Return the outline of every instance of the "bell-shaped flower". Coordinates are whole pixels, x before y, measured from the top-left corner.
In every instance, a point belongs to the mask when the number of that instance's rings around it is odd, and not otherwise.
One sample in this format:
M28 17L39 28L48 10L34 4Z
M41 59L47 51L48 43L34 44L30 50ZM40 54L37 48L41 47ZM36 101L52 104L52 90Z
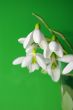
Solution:
M51 76L52 80L57 81L60 79L61 71L61 67L59 61L58 63L58 58L63 56L63 50L62 46L56 41L54 40L50 42L48 47L44 50L44 57L48 59L49 59L49 64L47 66L47 71L50 76Z
M48 44L50 45L44 50L44 57L47 58L45 57L50 57L53 52L59 57L62 57L63 55L63 49L61 45L59 45L61 44L56 41L52 41Z
M57 57L55 53L52 53L50 57L49 62L47 64L47 69L46 70L51 77L53 81L57 82L60 78L61 72L61 68L60 64L57 60Z
M64 68L62 73L65 74L66 74L72 71L73 69L73 55L64 55L63 57L58 59L59 61L63 62L68 63L66 67Z
M31 46L27 48L26 51L26 56L24 57L19 57L13 61L13 63L14 65L21 64L21 67L27 67L28 68L30 72L32 72L39 69L39 67L43 68L45 70L46 69L46 65L45 60L42 54L38 53L36 53L36 51L34 47L35 46Z
M48 45L46 40L43 34L40 30L39 28L39 24L36 24L35 29L31 32L28 34L26 38L22 38L18 39L18 42L22 43L24 48L25 48L29 47L32 43L36 43L43 49L45 49L47 46Z

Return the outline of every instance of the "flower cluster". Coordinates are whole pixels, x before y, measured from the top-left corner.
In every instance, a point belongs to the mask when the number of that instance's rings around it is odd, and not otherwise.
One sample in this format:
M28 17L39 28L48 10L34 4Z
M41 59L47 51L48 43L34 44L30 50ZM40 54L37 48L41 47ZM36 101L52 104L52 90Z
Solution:
M57 40L55 35L53 35L51 40L48 42L45 37L43 33L40 31L39 24L36 24L35 29L27 35L27 37L22 38L18 39L18 42L22 44L25 50L26 54L26 56L19 57L14 60L13 63L14 65L21 64L21 67L27 67L29 70L29 72L34 72L35 70L39 70L39 68L42 68L46 73L47 71L48 75L53 79L51 80L58 81L60 78L62 72L62 74L66 74L69 73L72 69L73 71L73 55L64 55L64 50L59 41ZM61 69L61 63L59 62L65 62L69 64L64 68L63 72ZM44 51L39 53L37 51L39 47L41 49Z

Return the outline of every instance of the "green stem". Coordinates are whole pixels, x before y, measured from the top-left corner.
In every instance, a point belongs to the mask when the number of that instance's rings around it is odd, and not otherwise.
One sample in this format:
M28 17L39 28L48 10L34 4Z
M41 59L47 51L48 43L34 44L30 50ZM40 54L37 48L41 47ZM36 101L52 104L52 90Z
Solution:
M58 32L54 30L53 31L55 34L60 36L66 43L73 53L73 49L70 43L69 42L62 33Z
M41 21L51 34L52 34L52 29L50 29L48 25L41 17L34 13L31 14Z
M73 74L64 74L66 75L62 74L65 76L72 76L73 78Z
M47 23L42 19L44 18L42 18L36 14L34 13L31 14L34 16L44 24L44 25L51 34L55 34L60 36L66 43L73 53L73 48L72 47L68 41L64 36L62 33L56 31L51 29Z

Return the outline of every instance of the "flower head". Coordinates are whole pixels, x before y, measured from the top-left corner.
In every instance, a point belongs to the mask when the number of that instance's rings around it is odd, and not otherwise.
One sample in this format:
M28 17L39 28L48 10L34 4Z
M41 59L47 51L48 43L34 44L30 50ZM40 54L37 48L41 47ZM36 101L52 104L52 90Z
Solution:
M50 76L51 76L52 80L57 81L60 79L61 69L60 63L58 62L58 58L63 56L63 49L60 44L56 41L55 40L50 42L48 47L44 50L44 57L50 60L49 61L47 64L47 70L46 70Z
M20 57L14 60L13 63L14 65L21 64L21 67L27 67L28 68L30 72L32 72L39 69L39 67L43 68L45 70L46 69L46 65L45 60L42 54L38 53L36 53L36 50L34 46L31 46L27 48L26 51L26 56L24 57Z
M26 38L22 38L18 39L19 42L23 44L23 46L25 49L31 45L33 44L31 43L35 43L39 44L39 46L43 49L45 49L47 46L47 42L43 34L40 30L39 28L39 24L36 24L35 29L31 32L30 32Z
M55 53L58 57L62 57L63 55L63 49L61 45L59 45L61 44L56 41L51 41L48 46L44 51L44 57L50 57L52 53Z
M52 53L49 59L49 63L47 63L47 69L46 70L51 77L53 81L57 82L60 78L61 72L61 67L59 62L58 62L56 54Z

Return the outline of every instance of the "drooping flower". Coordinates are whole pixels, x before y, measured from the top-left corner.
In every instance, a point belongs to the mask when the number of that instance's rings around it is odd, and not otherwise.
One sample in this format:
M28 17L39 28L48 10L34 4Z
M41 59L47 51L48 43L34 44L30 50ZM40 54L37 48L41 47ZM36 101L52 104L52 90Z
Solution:
M51 76L52 80L54 80L56 82L60 79L61 71L61 66L57 59L57 57L55 53L52 53L49 59L49 63L47 65L47 71L50 76Z
M63 49L61 45L59 45L61 44L55 41L51 41L48 46L44 51L44 57L47 58L45 57L50 57L53 52L59 57L62 57L63 55Z
M64 55L63 57L58 59L59 61L63 62L68 63L66 67L64 68L62 73L65 74L66 74L72 71L73 69L73 55Z
M49 45L44 51L44 57L48 59L49 59L49 63L47 63L47 70L46 70L50 76L51 76L52 80L57 81L59 80L61 73L61 67L59 61L58 63L58 58L63 56L63 49L59 43L55 41L51 41L49 44Z
M28 68L30 72L32 72L39 69L39 67L43 68L45 70L46 69L46 65L45 60L42 54L38 53L37 54L34 46L31 46L27 48L26 51L26 56L24 57L19 57L13 61L13 63L14 65L21 64L21 67L27 67Z
M43 34L40 30L39 28L39 24L36 24L35 29L31 32L30 32L26 38L21 38L17 40L21 43L22 43L24 48L26 49L28 47L33 43L35 43L39 44L39 46L43 49L45 49L47 46L47 42Z

